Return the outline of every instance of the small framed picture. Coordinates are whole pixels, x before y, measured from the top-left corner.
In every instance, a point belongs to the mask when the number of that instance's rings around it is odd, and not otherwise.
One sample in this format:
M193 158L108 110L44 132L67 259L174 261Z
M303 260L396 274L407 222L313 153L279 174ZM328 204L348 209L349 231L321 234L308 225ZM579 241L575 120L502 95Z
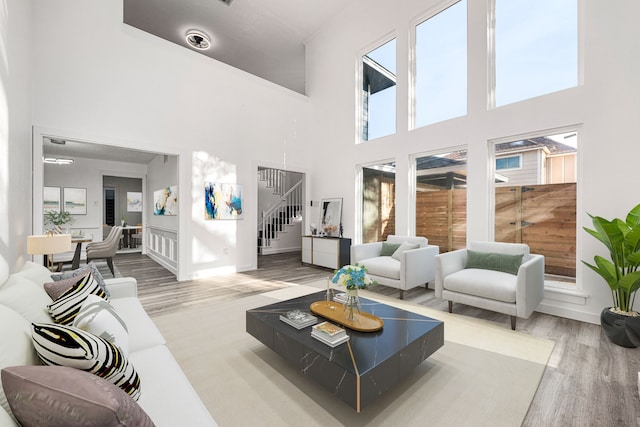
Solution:
M59 213L61 209L61 191L60 187L48 187L44 186L43 189L43 212L51 211Z
M86 215L87 213L86 192L86 188L71 188L65 187L63 193L64 191L64 210L68 212L73 215Z

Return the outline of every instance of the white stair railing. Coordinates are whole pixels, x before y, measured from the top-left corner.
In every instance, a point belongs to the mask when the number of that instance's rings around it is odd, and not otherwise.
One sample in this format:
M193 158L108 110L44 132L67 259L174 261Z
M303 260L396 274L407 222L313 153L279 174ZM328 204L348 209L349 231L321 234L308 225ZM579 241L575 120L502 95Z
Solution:
M281 195L285 194L286 182L286 171L270 168L267 168L259 170L259 179L266 182L266 187L271 188L274 194Z
M285 226L291 224L293 218L299 215L303 205L302 180L295 184L286 192L282 196L276 204L262 213L262 220L259 225L259 234L261 237L261 247L269 247L272 240L277 239L279 233L284 231Z

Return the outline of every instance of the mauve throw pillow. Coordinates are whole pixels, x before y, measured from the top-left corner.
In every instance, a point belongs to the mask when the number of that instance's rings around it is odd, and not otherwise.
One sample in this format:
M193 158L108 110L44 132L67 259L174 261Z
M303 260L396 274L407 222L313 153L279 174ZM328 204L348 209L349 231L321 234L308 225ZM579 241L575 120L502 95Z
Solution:
M101 427L112 426L138 426L143 427L154 426L153 422L140 406L126 393L108 381L93 374L62 366L16 366L2 369L1 374L2 384L13 414L23 427L40 426L80 427L89 426Z
M61 274L56 274L50 275L54 281L58 281L78 276L85 274L87 270L91 271L95 279L99 285L104 291L107 296L111 296L110 295L103 277L93 262L79 268L75 270L65 272Z
M73 286L80 281L87 275L92 272L90 269L85 269L82 274L70 277L66 279L59 280L57 281L44 283L44 288L47 293L51 298L52 300L56 300Z

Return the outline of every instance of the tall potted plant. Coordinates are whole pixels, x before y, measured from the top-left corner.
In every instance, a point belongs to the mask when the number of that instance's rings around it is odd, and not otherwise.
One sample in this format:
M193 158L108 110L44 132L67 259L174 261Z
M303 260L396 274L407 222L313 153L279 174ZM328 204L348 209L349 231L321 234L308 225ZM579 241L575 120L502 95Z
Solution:
M636 293L640 287L640 273L638 269L640 265L640 203L627 214L625 221L615 218L610 221L598 216L590 215L594 229L583 227L585 231L603 243L609 251L610 259L595 255L593 264L584 261L582 262L601 276L607 283L612 293L613 307L606 307L601 314L601 324L607 336L613 343L626 347L640 347L640 315L633 309Z

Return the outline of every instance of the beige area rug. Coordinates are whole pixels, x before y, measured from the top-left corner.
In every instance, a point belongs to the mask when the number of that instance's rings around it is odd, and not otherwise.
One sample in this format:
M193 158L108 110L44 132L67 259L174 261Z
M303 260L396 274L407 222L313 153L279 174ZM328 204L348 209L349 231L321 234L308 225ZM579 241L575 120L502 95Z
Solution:
M165 337L171 350L219 426L426 426L519 426L523 421L537 388L554 345L551 341L523 334L480 320L465 318L365 292L363 296L442 320L445 324L445 345L415 369L413 374L359 413L293 368L282 358L245 332L245 310L319 291L327 283L323 281L306 286L293 284L287 288L219 304L194 306L182 311L155 317L154 321Z

